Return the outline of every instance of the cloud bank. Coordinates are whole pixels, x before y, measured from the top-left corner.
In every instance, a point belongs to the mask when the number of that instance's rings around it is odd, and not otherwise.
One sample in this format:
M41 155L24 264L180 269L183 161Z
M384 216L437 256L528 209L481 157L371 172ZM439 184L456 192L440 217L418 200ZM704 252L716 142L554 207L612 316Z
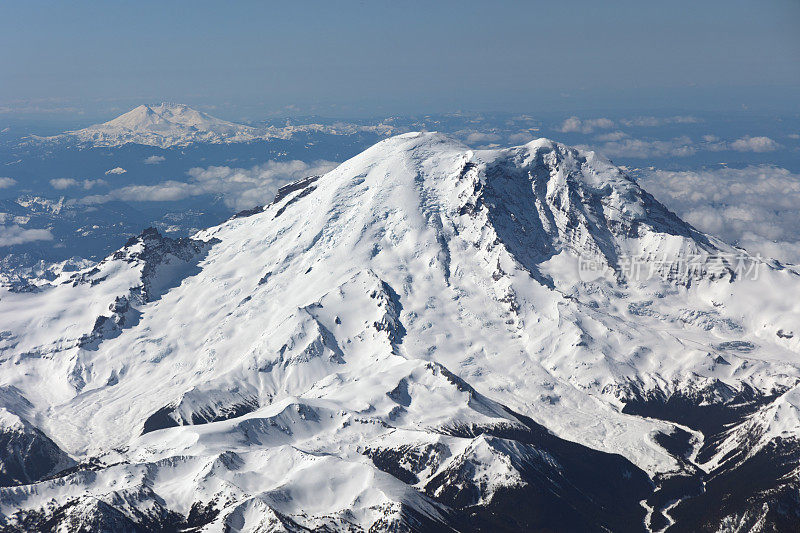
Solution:
M610 139L598 145L590 146L584 145L580 148L593 149L610 158L619 157L635 158L672 157L685 157L694 155L697 151L690 138L686 136L677 137L669 140L645 140L625 137L621 132L615 132L609 136L597 140Z
M598 129L609 129L614 127L614 122L610 119L606 118L586 119L581 119L576 116L572 116L564 121L556 130L565 133L577 132L587 134L591 133Z
M500 135L493 133L478 132L474 132L469 134L466 138L466 142L471 144L480 143L489 143L498 141L502 138Z
M536 138L536 137L532 132L528 131L520 131L522 132L515 133L508 136L509 142L515 144L525 144Z
M12 246L42 240L53 240L53 235L48 229L25 229L17 225L11 225L9 226L0 226L0 247Z
M96 186L106 185L108 183L102 179L89 180L91 179L79 180L71 178L57 178L49 180L50 185L57 190L62 190L73 187L79 186L86 190L88 190Z
M644 173L639 180L642 186L662 202L700 230L716 235L733 244L741 246L751 251L786 262L800 263L800 212L797 208L800 203L800 175L785 169L767 165L758 165L740 169L724 168L696 171L669 171L657 170Z
M658 135L658 128L673 125L701 124L703 120L692 115L666 117L644 116L614 120L607 118L583 119L576 116L570 117L554 129L563 133L595 134L592 143L581 147L595 150L610 157L648 158L669 157L688 157L703 151L717 152L730 151L757 153L773 152L785 147L770 137L745 135L739 138L724 140L713 134L705 134L694 140L686 135L673 137L675 128L669 136L634 136L626 128L654 128L654 132Z
M572 116L565 120L556 130L565 133L577 133L590 134L598 130L615 128L615 122L608 118L582 119L576 116ZM665 117L641 116L633 118L624 118L619 120L620 125L628 127L656 127L674 124L693 124L702 122L702 120L692 116L679 116Z
M623 119L619 121L624 125L630 127L655 127L672 124L695 124L703 121L693 116L653 117L655 116L641 116L630 119Z
M106 194L88 196L79 201L84 204L92 204L103 203L114 200L129 201L175 201L206 194L220 195L227 206L236 209L244 209L270 202L281 185L312 175L324 174L337 165L329 161L318 161L310 163L295 160L281 162L271 161L248 169L223 166L213 166L205 168L193 168L188 171L189 181L170 180L154 185L132 185L113 190Z
M710 151L714 152L731 151L762 153L775 151L782 147L779 143L768 137L761 136L755 137L746 136L733 141L721 141L714 135L702 135L702 142L696 142L687 136L681 136L666 140L657 140L632 138L623 131L615 131L595 136L594 140L600 144L580 146L586 149L593 149L609 157L645 158L662 157L689 157L700 151Z
M737 140L730 144L732 150L752 152L768 152L777 150L780 146L777 142L766 136L752 137L747 136Z
M8 177L0 177L0 189L7 188L14 186L16 184L16 180Z

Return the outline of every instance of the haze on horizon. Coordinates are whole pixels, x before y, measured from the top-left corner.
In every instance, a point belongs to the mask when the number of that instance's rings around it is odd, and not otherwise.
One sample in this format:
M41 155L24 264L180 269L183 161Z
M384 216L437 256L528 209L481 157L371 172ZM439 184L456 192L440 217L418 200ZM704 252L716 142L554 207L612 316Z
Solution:
M793 0L721 0L660 3L619 0L609 4L582 0L562 2L446 2L298 2L278 4L259 2L215 3L202 1L114 3L72 2L4 2L0 7L0 78L0 118L34 117L108 119L139 104L167 100L199 105L227 119L259 119L271 115L312 114L346 116L457 111L616 110L642 109L739 110L743 108L798 113L796 94L800 88L800 3Z

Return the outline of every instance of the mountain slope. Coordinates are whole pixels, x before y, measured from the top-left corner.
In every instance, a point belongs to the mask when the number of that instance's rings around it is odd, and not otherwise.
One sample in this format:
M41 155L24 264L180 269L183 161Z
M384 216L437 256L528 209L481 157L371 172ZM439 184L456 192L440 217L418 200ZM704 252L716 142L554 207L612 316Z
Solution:
M784 296L799 285L796 273L759 262L686 225L605 159L543 139L505 150L473 151L439 134L408 134L385 140L322 177L312 177L282 189L272 204L176 243L148 231L93 270L61 277L36 295L0 293L0 375L30 406L24 416L78 465L54 478L0 490L0 510L11 528L64 522L75 519L162 529L177 527L244 530L361 529L388 530L495 529L639 530L736 522L734 517L753 512L747 497L718 517L687 510L683 523L673 523L710 476L728 477L741 465L712 459L775 401L797 405L787 391L800 381L797 337L788 334L800 315L796 300ZM738 269L737 260L760 274L755 278ZM715 494L732 490L724 481ZM643 272L629 269L633 257Z

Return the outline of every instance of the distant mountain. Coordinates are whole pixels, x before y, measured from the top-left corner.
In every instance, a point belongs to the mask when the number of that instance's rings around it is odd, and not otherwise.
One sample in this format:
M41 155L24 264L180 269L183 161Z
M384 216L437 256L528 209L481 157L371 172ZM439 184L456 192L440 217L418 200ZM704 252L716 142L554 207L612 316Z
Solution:
M158 105L141 105L115 119L79 130L66 132L58 136L34 139L54 142L71 140L99 147L115 147L130 143L165 148L187 146L193 143L229 143L250 142L274 138L287 139L298 132L319 132L337 135L349 135L360 132L367 132L383 135L392 134L396 129L388 124L362 125L348 123L287 125L283 127L267 126L258 128L222 120L182 104L163 103Z
M176 129L180 129L201 132L214 132L229 135L235 135L239 133L253 133L256 129L222 120L180 104L163 103L156 106L150 106L142 105L102 125L109 129L122 129L137 132L145 132L164 131L168 133Z
M440 134L412 133L384 140L323 176L312 176L281 188L273 202L185 239L169 239L149 229L98 264L76 272L65 271L28 294L0 288L0 444L0 519L5 530L244 531L791 531L800 523L799 273L732 248L681 221L608 160L546 139L507 149L473 150ZM33 453L44 459L34 467L20 458Z
M128 143L142 144L162 147L181 146L194 142L246 142L261 138L263 134L255 128L222 120L181 104L162 103L154 106L142 105L110 121L80 130L68 132L66 134L84 142L89 142L97 146L117 146Z

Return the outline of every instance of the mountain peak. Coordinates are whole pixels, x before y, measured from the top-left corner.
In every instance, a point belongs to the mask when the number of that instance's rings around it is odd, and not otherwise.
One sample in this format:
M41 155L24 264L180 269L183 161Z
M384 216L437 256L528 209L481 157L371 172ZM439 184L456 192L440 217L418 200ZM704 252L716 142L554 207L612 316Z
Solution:
M136 131L148 131L156 126L171 125L176 126L193 127L210 131L212 127L221 125L228 126L234 126L234 124L214 117L183 104L169 103L165 102L157 105L141 105L126 113L114 119L102 124L111 127L120 127Z
M693 284L657 277L641 283L620 274L623 256L642 253L645 267L662 268L662 254L679 258L718 250L713 241L667 211L623 172L595 154L543 139L516 147L475 151L440 133L410 133L384 140L320 177L310 177L281 188L273 202L185 239L171 240L149 229L93 268L63 275L37 293L1 295L0 406L29 425L7 418L13 450L28 449L31 442L57 465L15 476L0 503L0 513L31 530L98 513L107 523L142 524L142 528L274 529L387 530L498 529L514 523L526 530L658 529L702 494L739 494L748 456L722 462L729 448L758 434L755 469L771 463L797 468L797 441L786 463L767 443L796 434L798 395L787 395L774 411L762 408L800 380L796 337L775 333L796 330L798 307L785 297L800 291L796 274L766 269L757 280L706 277ZM741 503L725 497L726 514L763 513L762 504L782 508L767 496L748 493ZM581 257L593 257L616 274L583 281L576 270ZM767 471L771 484L797 493L786 471ZM69 459L76 467L49 476ZM762 306L751 306L752 294L764 296ZM707 492L685 490L708 483ZM475 524L457 522L466 513Z
M681 220L639 187L637 183L605 158L543 138L515 147L490 150L473 150L446 135L434 132L413 132L386 139L348 161L314 184L319 191L314 198L331 193L333 201L360 204L367 213L391 212L413 217L420 208L426 217L435 217L459 239L474 232L485 239L488 231L510 253L510 257L535 276L539 275L540 265L562 252L599 262L605 267L618 272L622 258L631 256L652 257L668 255L674 258L718 251L721 243L711 240ZM385 222L365 215L342 218L355 228L355 219L374 226ZM366 236L373 234L365 227L355 230ZM306 205L313 200L309 199L299 204ZM449 242L449 234L440 237Z
M127 143L133 143L163 147L184 146L194 142L240 142L258 139L262 134L252 127L223 120L183 104L163 102L156 105L141 105L109 121L91 126L84 129L66 133L83 142L91 142L97 146L116 146Z

